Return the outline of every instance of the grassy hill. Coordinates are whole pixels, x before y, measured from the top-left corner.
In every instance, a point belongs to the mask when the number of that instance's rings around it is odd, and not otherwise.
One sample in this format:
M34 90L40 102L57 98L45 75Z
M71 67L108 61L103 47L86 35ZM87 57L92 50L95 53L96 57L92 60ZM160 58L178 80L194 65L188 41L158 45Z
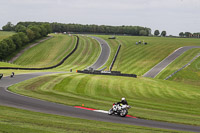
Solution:
M0 31L0 41L14 34L16 33L14 32L10 32L4 31Z
M77 69L81 70L86 68L90 66L94 63L96 62L97 58L98 58L101 51L100 45L99 44L96 40L86 36L80 36L79 46L78 47L76 51L66 60L64 64L54 69L54 71L65 71L71 69L75 70Z
M164 79L170 75L174 72L176 71L191 61L200 51L200 49L193 49L186 51L184 54L179 57L168 66L160 73L156 76L156 78L163 79ZM186 73L189 75L190 72ZM185 74L182 76L186 76Z
M121 41L122 46L115 64L113 68L113 70L121 71L124 73L132 73L136 74L140 76L142 75L149 70L154 66L165 58L175 50L178 48L183 46L200 45L199 40L200 39L196 39L176 38L154 37L150 37L122 36L121 36L117 36L117 41L118 39L120 43ZM135 45L137 44L135 43L139 41L143 41L143 40L149 44L146 45Z
M73 73L45 76L25 81L9 88L11 90L18 93L29 96L50 101L73 106L85 104L86 107L107 110L111 108L113 102L119 101L121 97L126 97L129 103L132 107L129 112L131 115L146 119L150 119L162 121L195 125L200 126L200 96L199 83L200 79L199 66L200 59L195 60L190 66L179 72L172 78L169 81L161 80L189 61L199 52L199 49L191 49L185 53L171 64L162 72L155 79L139 77L139 78L118 77L110 76L90 75ZM109 67L120 42L122 45L121 50L114 66L113 70L121 71L124 73L134 73L140 76L150 69L179 47L193 45L200 45L199 40L197 39L175 38L149 37L117 36L117 40L109 40L107 36L97 35L106 40L109 44L111 48L111 54L109 60L103 67L105 66ZM34 49L30 49L30 52L24 53L24 57L20 57L18 64L26 66L44 66L53 64L58 61L63 57L66 50L72 48L75 43L75 38L62 35L57 35L52 39L45 42ZM100 54L100 48L97 41L86 36L80 36L80 44L76 52L66 60L64 64L49 71L69 71L69 69L83 69L94 63ZM146 45L135 45L139 40L147 42L149 43ZM32 53L36 56L31 57ZM50 49L46 47L50 45ZM44 53L40 52L44 49ZM56 47L52 44L57 44ZM54 56L51 55L52 51ZM30 122L32 120L26 120Z
M173 81L185 83L198 86L199 88L200 84L200 57L196 59L193 63L184 69L175 74L171 79L168 80L173 80Z
M71 73L69 74L63 74L48 76L41 77L26 81L13 86L9 89L13 91L21 94L38 98L50 101L74 106L79 105L86 104L84 106L98 109L109 110L114 102L119 101L121 97L126 97L129 103L132 107L129 112L131 115L146 119L151 119L155 120L189 124L200 125L200 102L199 104L200 96L200 91L198 86L194 86L181 83L177 83L172 81L159 80L155 79L143 78L134 78L122 77L108 76L92 75Z
M76 39L74 36L60 35L54 35L54 37L44 42L43 42L36 46L24 52L14 63L26 67L44 67L51 66L56 64L60 61L73 49L75 45Z

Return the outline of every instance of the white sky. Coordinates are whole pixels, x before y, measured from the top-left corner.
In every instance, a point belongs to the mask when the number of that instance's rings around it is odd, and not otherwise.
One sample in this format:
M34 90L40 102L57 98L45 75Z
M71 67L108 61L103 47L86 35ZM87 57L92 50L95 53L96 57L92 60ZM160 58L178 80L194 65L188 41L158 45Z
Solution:
M168 34L177 35L181 32L189 31L190 32L200 32L200 0L0 0L0 28L4 25L9 21L15 24L20 21L38 21L66 23L92 24L103 25L128 25L150 27L153 31L157 29L161 31L166 30Z

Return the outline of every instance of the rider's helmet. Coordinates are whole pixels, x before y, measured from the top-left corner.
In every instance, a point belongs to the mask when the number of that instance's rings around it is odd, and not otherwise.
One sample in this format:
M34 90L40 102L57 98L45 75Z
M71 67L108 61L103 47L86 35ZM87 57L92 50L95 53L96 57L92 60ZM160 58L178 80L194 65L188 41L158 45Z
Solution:
M125 101L125 100L124 96L121 100L121 101Z

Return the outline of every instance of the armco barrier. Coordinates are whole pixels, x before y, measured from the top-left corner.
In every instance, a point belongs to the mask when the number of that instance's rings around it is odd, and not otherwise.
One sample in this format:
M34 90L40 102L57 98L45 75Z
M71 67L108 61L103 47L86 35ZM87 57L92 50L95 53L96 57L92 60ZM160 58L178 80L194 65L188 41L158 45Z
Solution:
M0 80L3 76L3 74L0 74Z
M110 66L109 71L111 71L113 66L114 66L114 64L118 55L119 51L121 47L121 44L120 44L114 58L113 59L113 60Z
M53 66L40 68L27 68L13 67L0 67L0 69L8 69L23 70L45 70L55 68L63 64L67 58L69 58L76 50L78 46L79 42L79 37L75 35L77 39L76 45L72 51L61 61L57 64Z
M86 70L82 71L81 70L77 70L78 73L92 74L101 75L106 75L119 76L132 77L137 78L137 75L133 74L124 74L119 71L106 71L108 72L100 71L95 71L91 72Z

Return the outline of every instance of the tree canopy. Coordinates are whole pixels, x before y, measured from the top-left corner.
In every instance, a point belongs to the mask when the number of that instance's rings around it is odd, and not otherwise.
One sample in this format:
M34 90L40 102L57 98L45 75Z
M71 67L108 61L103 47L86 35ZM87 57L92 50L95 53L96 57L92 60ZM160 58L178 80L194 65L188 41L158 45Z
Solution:
M6 59L6 57L13 53L16 49L20 49L23 46L28 44L28 43L40 38L43 37L47 36L52 31L51 28L50 24L46 23L37 23L26 25L23 23L19 23L16 25L15 26L9 22L4 26L1 28L5 31L16 31L17 33L13 35L8 38L4 39L1 41L0 42L0 60Z
M155 30L154 33L155 36L158 36L160 34L159 30Z

